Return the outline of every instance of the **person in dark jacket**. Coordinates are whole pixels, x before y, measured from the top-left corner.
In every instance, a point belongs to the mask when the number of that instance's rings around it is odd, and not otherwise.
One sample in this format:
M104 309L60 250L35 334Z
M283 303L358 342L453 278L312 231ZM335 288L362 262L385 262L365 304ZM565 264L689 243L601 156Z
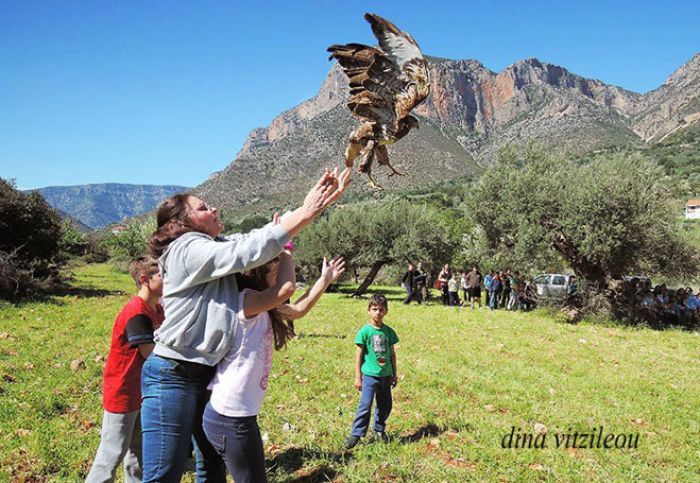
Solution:
M409 263L408 268L402 278L402 285L406 292L406 297L403 303L408 305L417 295L415 276L414 268L412 264Z
M428 287L427 283L428 273L424 270L422 262L418 262L418 264L414 271L414 278L416 285L416 299L419 304L424 301L428 304L429 294Z

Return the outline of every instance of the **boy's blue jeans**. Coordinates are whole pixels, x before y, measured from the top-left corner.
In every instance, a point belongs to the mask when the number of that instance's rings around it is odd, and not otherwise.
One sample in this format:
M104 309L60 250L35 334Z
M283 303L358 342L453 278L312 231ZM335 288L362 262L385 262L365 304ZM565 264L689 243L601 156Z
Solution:
M212 373L195 376L184 374L178 362L152 354L145 362L142 371L142 400L141 419L143 434L143 482L178 483L182 477L190 446L190 441L194 441L197 463L197 482L218 482L225 483L226 479L224 462L206 438L202 428L202 415L209 398L208 384Z
M379 432L385 432L385 423L392 410L391 376L377 377L362 374L362 385L361 398L353 424L351 432L351 436L360 437L364 437L368 430L373 400L376 398L376 407L374 419L374 431Z

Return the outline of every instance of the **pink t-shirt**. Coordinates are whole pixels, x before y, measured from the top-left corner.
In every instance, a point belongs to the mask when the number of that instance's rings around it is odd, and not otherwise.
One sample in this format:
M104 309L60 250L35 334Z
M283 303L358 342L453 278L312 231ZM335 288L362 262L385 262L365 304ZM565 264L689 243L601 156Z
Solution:
M231 417L253 416L258 414L266 391L272 362L273 336L271 321L268 313L264 312L250 319L244 318L244 296L254 291L245 288L240 294L240 310L238 314L238 325L232 348L217 366L216 374L208 387L212 392L210 402L216 413Z

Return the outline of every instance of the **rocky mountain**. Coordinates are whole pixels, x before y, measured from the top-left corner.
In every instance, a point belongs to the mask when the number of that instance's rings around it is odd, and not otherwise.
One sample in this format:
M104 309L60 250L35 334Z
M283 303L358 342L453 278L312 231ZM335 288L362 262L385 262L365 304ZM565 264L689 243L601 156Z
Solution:
M72 186L56 186L37 189L51 206L71 216L92 229L98 229L121 220L142 214L154 209L163 199L175 193L190 189L182 186L162 186L107 183Z
M687 63L674 72L663 85L643 96L631 112L634 130L645 142L650 143L661 141L668 136L700 122L700 52Z
M480 173L504 144L534 140L575 155L615 147L643 146L700 121L700 58L699 54L669 77L665 84L646 94L639 94L574 74L562 67L531 59L519 61L496 74L476 61L431 58L432 94L416 111L421 123L420 128L389 149L393 165L409 174L387 180L379 166L376 170L378 180L389 192ZM209 201L237 213L264 212L272 208L279 209L298 203L325 166L342 166L346 139L356 123L345 106L348 95L345 78L337 65L332 67L316 96L281 114L267 127L254 129L233 162L224 170L214 174L195 190ZM362 176L356 176L351 191L368 190Z

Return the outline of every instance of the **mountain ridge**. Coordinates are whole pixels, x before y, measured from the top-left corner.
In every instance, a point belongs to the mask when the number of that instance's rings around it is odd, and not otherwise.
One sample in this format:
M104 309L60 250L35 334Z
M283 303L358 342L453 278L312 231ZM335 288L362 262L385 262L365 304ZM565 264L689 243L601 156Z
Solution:
M643 147L661 140L667 135L694 124L700 119L700 54L696 54L691 60L673 72L661 86L644 95L577 75L562 67L532 58L517 61L498 72L492 71L474 59L455 60L430 57L432 86L430 97L414 111L422 124L389 150L394 165L409 175L388 180L380 175L380 181L388 191L420 186L462 175L476 175L492 162L500 148L508 144L535 140L573 154L616 148ZM329 70L316 95L276 116L268 126L253 129L232 163L196 187L195 191L218 206L240 213L284 208L300 202L312 181L325 167L342 165L347 136L356 124L345 104L349 96L346 77L335 63ZM350 190L367 190L360 175Z
M92 184L67 186L50 186L27 191L38 191L51 206L71 216L91 229L98 229L119 221L146 213L154 209L164 198L178 192L190 190L190 188L177 185L148 185L117 183L96 183Z

